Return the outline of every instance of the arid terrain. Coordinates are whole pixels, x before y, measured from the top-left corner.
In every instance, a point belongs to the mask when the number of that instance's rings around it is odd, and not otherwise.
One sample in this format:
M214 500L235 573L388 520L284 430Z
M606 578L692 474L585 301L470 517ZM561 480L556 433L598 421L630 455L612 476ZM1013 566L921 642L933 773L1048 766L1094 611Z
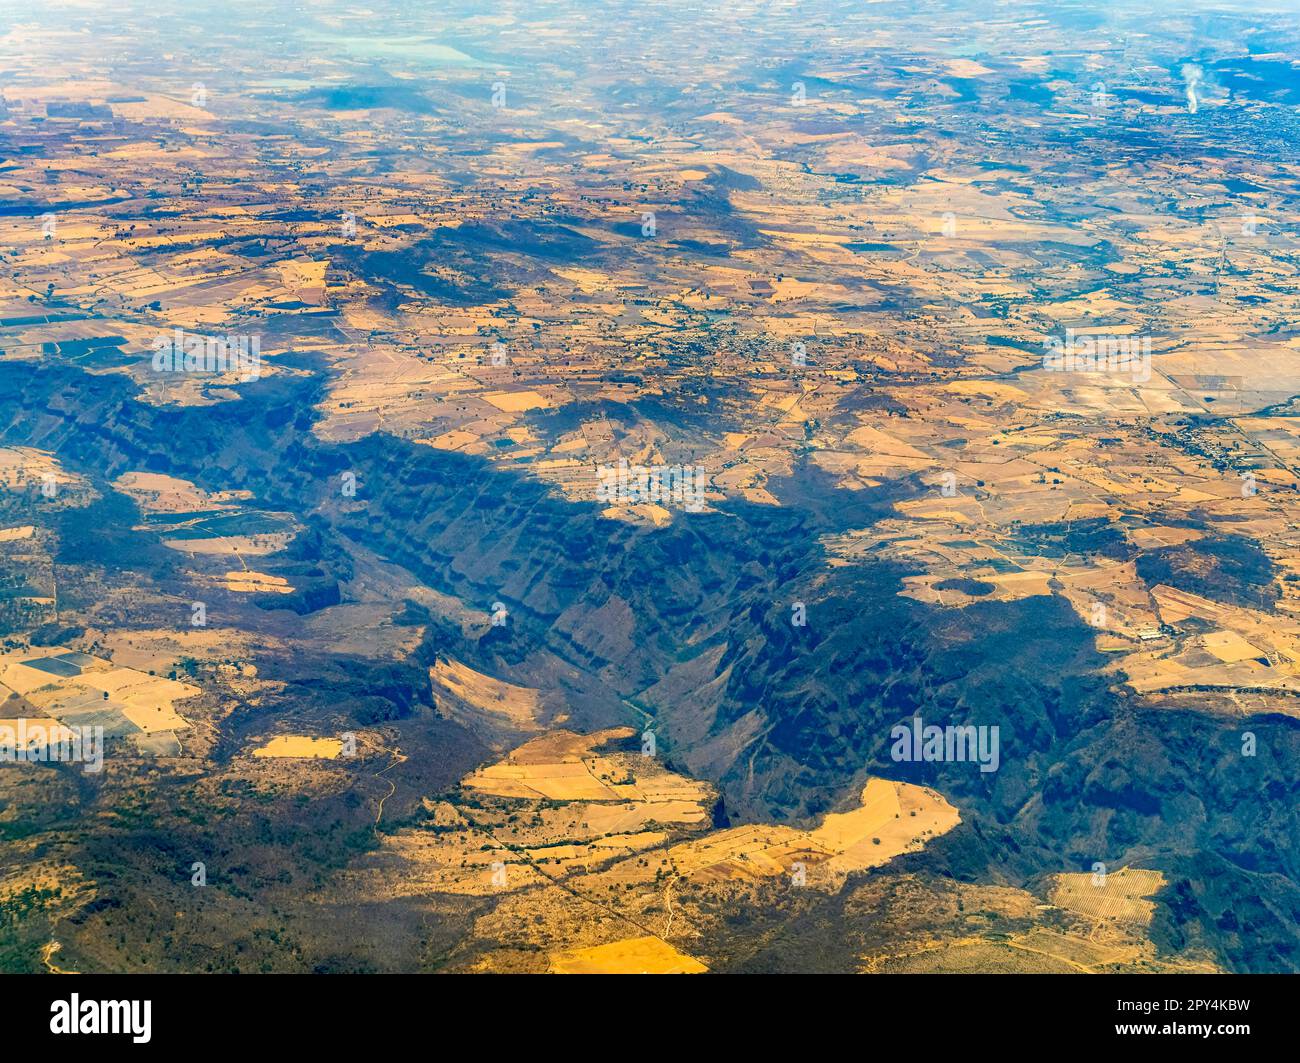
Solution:
M8 971L431 972L1275 972L1300 970L1300 169L1300 28L1293 13L1200 8L1154 21L1141 5L763 3L584 3L242 5L218 15L178 6L60 3L0 7L0 969Z

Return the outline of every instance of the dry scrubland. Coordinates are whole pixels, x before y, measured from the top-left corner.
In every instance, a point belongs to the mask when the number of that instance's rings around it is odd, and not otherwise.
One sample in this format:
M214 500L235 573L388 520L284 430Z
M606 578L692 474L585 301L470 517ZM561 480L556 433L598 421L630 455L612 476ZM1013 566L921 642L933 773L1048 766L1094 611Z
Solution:
M23 382L0 457L0 721L103 724L116 745L102 790L0 766L0 891L6 964L132 970L173 961L158 942L177 937L179 962L237 968L684 972L779 965L832 945L863 971L1208 970L1205 942L1156 947L1165 871L1132 866L1094 885L1070 836L1047 874L983 865L974 884L932 871L963 858L962 832L999 816L856 761L812 817L718 817L716 779L742 764L754 775L794 706L777 694L718 724L718 707L760 628L712 629L714 582L642 645L631 594L584 612L534 568L584 545L544 524L554 543L510 539L533 513L564 502L574 527L601 513L611 588L642 533L675 543L644 576L669 599L685 528L755 527L787 508L838 512L801 587L815 615L823 590L897 562L901 600L984 625L985 609L1059 597L1088 626L1114 696L1130 706L1262 721L1300 707L1300 383L1294 153L1274 148L1287 92L1266 52L1224 44L1239 68L1208 79L1199 118L1174 76L1188 22L1069 25L1034 7L1020 22L971 10L955 46L926 11L669 5L652 33L632 15L593 22L579 5L473 14L454 3L431 24L328 5L282 27L241 10L161 43L138 10L95 15L85 32L32 13L0 31L6 76L0 106L0 370ZM504 478L444 523L469 528L451 559L424 548L440 513L391 513L431 469ZM260 337L256 374L155 372L155 341L176 331ZM699 466L705 508L597 498L597 465ZM1044 344L1067 334L1149 340L1142 372L1049 370ZM649 706L664 703L665 747L697 770L629 751ZM534 641L492 627L490 586L511 585ZM784 563L756 538L716 567L757 580ZM191 894L181 841L214 850L212 891ZM386 446L385 480L340 487L350 463ZM251 421L221 440L175 430L244 413ZM817 790L823 780L784 751L789 776ZM797 949L767 919L814 929ZM1112 111L1095 115L1088 85L1108 83ZM638 660L658 654L676 670L670 683ZM505 514L490 536L473 523L480 509ZM130 416L101 426L119 388ZM294 483L311 461L328 492Z
M531 739L502 759L463 778L458 795L426 803L423 824L391 833L366 869L349 873L338 885L339 895L426 897L434 893L505 897L531 945L545 952L554 973L700 972L708 966L707 959L691 955L691 940L700 936L699 889L719 886L739 900L766 879L785 891L798 876L798 887L831 892L842 887L847 874L882 865L957 826L959 813L932 790L879 779L868 780L857 808L829 815L810 831L762 824L716 829L709 818L717 794L707 785L663 768L657 760L634 753L599 752L602 746L634 736L627 728L582 735L559 730ZM478 969L511 969L521 958L507 954L478 962ZM554 918L556 905L573 910L562 921Z

